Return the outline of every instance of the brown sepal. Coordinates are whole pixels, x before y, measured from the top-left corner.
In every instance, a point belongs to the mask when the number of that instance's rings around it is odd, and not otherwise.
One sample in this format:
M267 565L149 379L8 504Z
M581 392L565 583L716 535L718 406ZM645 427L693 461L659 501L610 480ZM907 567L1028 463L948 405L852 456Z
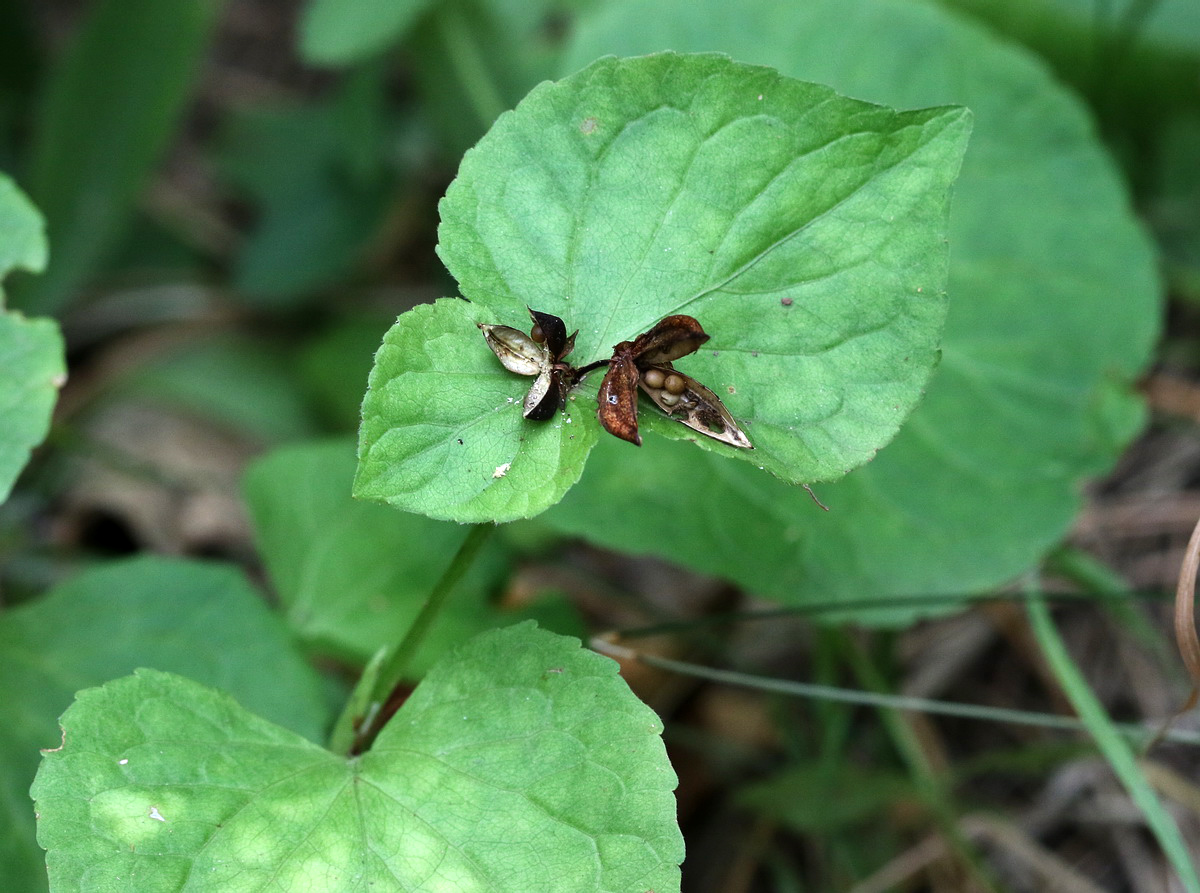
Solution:
M534 310L526 307L535 326L540 328L545 339L545 343L552 358L556 361L560 361L572 352L578 331L567 337L565 324L562 319L552 314Z
M655 364L667 363L694 352L709 339L699 322L691 316L683 315L673 315L664 318L648 331L638 336L632 344L631 351L640 369Z

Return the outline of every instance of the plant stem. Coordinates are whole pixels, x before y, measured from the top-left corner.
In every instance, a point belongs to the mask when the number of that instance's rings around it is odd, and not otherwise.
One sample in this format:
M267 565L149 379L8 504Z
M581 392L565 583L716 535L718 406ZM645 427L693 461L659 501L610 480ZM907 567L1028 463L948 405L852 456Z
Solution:
M594 650L619 660L635 660L647 665L695 678L707 679L719 683L789 696L828 700L836 702L960 717L974 720L1000 722L1068 731L1087 731L1086 725L1078 719L1052 714L850 689L760 676L645 654L631 648L595 637L590 641ZM1113 727L1124 738L1139 746L1154 738L1157 727L1127 723L1114 723ZM1191 730L1169 729L1164 739L1194 746L1200 745L1200 734Z
M347 729L353 730L353 737L347 750L350 755L362 753L367 749L399 705L404 688L405 676L413 657L422 643L429 629L441 611L450 593L472 563L483 545L496 527L491 523L481 523L473 526L439 580L435 585L402 640L383 657L376 672L363 680L372 690L364 708L360 710L363 700L353 696L335 727L333 738L335 746L344 744Z
M1200 878L1176 821L1160 801L1145 771L1083 676L1058 633L1046 604L1039 596L1033 584L1029 587L1032 597L1026 604L1031 626L1044 655L1064 692L1133 802L1139 809L1175 872L1179 886L1190 893L1200 893Z
M488 70L466 17L457 4L447 3L440 6L436 16L436 26L452 68L458 76L461 84L484 131L509 107Z

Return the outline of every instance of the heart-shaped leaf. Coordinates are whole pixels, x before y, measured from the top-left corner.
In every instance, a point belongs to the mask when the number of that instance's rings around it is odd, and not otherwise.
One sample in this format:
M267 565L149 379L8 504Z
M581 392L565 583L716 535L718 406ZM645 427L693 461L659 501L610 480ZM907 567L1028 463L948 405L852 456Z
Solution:
M711 456L645 447L636 455L609 449L595 456L586 479L546 521L612 548L656 553L738 581L752 590L794 603L892 598L894 623L913 617L899 596L964 595L999 584L1026 569L1064 534L1078 508L1082 477L1106 469L1138 427L1142 407L1129 386L1153 350L1159 310L1153 252L1132 214L1112 163L1081 106L1030 57L930 4L893 0L744 0L617 0L580 24L572 56L576 64L600 54L714 47L832 85L844 92L903 107L960 101L974 111L976 126L955 194L950 227L952 304L941 365L925 399L898 437L877 459L835 484L816 488L831 512L817 512L805 493Z
M384 342L364 405L357 495L460 521L527 517L558 500L581 473L580 465L596 436L594 382L578 389L550 433L519 415L528 382L504 373L471 322L523 327L528 307L554 314L579 333L572 360L577 368L609 357L616 343L632 339L672 313L694 315L712 338L697 355L680 360L678 369L714 391L756 448L738 449L704 437L647 406L640 427L754 463L791 482L831 479L868 460L891 437L918 399L935 362L944 313L946 202L971 123L960 107L901 112L839 97L828 89L717 56L667 54L634 59L604 59L557 84L541 84L467 155L442 204L438 251L470 301L404 315ZM568 415L578 427L572 448L559 450ZM485 473L504 465L509 475L489 484Z
M55 722L79 688L96 685L141 665L181 673L229 691L250 708L316 741L324 736L330 721L327 691L293 645L281 620L269 610L239 569L208 563L145 557L97 567L67 581L42 598L0 614L0 761L6 769L0 779L0 874L4 889L29 893L45 889L44 855L37 846L27 791L38 767L38 748L53 746L60 738Z
M346 760L245 711L228 696L183 678L146 669L81 694L62 719L63 746L47 752L32 791L39 815L39 841L45 846L53 890L265 890L479 891L525 893L573 891L678 892L682 841L675 822L674 779L660 739L661 722L618 678L614 662L579 648L577 641L537 630L532 623L482 634L433 669L382 732L370 753Z

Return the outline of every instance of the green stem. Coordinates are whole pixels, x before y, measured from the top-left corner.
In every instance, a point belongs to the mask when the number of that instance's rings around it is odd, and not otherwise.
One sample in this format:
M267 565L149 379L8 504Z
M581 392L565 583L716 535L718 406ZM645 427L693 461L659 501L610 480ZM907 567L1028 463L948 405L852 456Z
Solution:
M981 857L961 829L961 810L955 802L948 784L936 771L911 724L900 711L884 707L880 712L880 719L894 746L904 762L934 821L950 847L958 856L963 868L969 873L976 886L995 893L997 887ZM862 648L843 633L843 651L852 670L866 689L877 695L887 695L887 682Z
M404 637L396 646L372 664L351 697L331 736L331 746L335 751L356 754L366 751L395 709L387 709L396 705L413 657L420 647L451 592L473 562L484 543L495 529L495 524L483 523L473 526L426 600Z
M647 665L696 678L706 679L724 684L792 696L916 712L1071 731L1087 731L1087 726L1077 718L1037 712L851 689L759 676L736 671L718 669L643 653L595 638L591 644L595 651L623 660L636 660ZM1158 727L1126 723L1112 723L1113 727L1121 737L1135 744L1144 744L1154 738ZM1200 733L1189 730L1169 729L1164 739L1193 746L1200 745Z
M462 10L458 4L448 3L441 5L436 16L436 28L446 50L446 54L484 130L488 129L492 124L508 107L489 72Z
M1046 659L1064 692L1133 802L1137 805L1168 860L1175 870L1180 886L1190 893L1200 893L1200 879L1187 846L1173 817L1159 801L1151 784L1131 749L1088 684L1060 638L1046 604L1033 588L1027 607L1031 626Z

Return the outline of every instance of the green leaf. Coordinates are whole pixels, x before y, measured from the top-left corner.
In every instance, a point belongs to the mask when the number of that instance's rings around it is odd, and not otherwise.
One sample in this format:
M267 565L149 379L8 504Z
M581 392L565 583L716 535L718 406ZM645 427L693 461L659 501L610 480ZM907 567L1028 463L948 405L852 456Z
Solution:
M220 0L101 0L91 6L70 50L55 68L47 85L33 147L28 191L46 216L54 260L46 275L20 289L14 300L24 309L52 314L70 301L74 292L97 268L122 234L138 191L174 129L210 31L223 4Z
M299 107L275 106L236 112L223 135L218 163L224 174L258 206L258 220L238 254L234 271L234 288L251 303L276 308L303 301L313 290L328 286L347 275L364 254L395 197L395 187L381 163L386 150L384 91L386 68L372 65L347 77L341 90L329 101Z
M66 379L63 339L57 324L51 319L27 319L18 312L0 313L0 371L0 416L0 503L6 500L17 477L28 461L31 450L43 440L48 432L59 389Z
M169 407L189 410L265 442L274 442L313 435L316 426L288 356L260 340L222 335L192 342L137 371L123 384L129 393L150 398Z
M26 891L45 889L44 860L34 841L34 823L27 792L37 767L38 748L56 747L61 739L54 721L69 704L74 693L145 665L165 669L226 689L250 708L310 739L319 741L330 718L317 677L293 649L283 627L237 570L223 566L157 558L144 558L121 562L80 574L38 601L0 615L0 729L0 762L6 767L0 792L0 873L7 889Z
M484 634L456 651L427 676L363 757L345 760L245 711L227 695L178 677L146 670L82 693L63 718L64 746L46 754L32 792L40 815L39 833L57 889L135 889L144 893L193 887L198 890L445 891L486 890L490 893L554 891L678 892L682 841L675 823L674 776L664 754L658 718L629 691L609 660L528 624Z
M522 380L505 371L487 347L475 324L494 321L484 308L455 299L443 299L404 313L386 336L376 358L364 404L354 496L382 501L435 518L462 522L499 521L534 516L559 499L579 477L587 454L597 438L597 425L584 423L580 415L593 410L565 410L543 424L527 422L521 415Z
M350 493L355 467L354 445L348 440L283 447L253 464L245 475L244 488L260 550L291 627L308 645L362 661L383 646L400 640L467 533L467 528L352 499ZM489 607L487 597L508 567L500 550L488 547L471 568L408 669L416 679L446 650L479 632L500 624L503 616Z
M432 0L309 0L301 22L300 50L306 60L315 64L345 65L374 56L398 41L413 22L430 4Z
M581 26L573 57L577 61L605 52L640 53L662 47L718 46L740 57L770 63L794 75L829 82L842 91L903 107L959 101L974 110L976 126L955 194L950 222L952 311L946 330L943 361L924 401L896 440L867 466L817 492L832 511L819 513L804 494L730 463L719 466L707 456L644 446L641 452L597 454L584 481L546 521L610 547L654 553L734 579L755 591L791 602L897 596L896 622L912 617L899 596L961 595L999 584L1024 570L1065 533L1078 507L1081 479L1108 467L1139 426L1143 411L1129 385L1148 359L1158 327L1159 295L1151 249L1132 214L1118 178L1079 105L1025 55L927 5L885 0L794 4L756 0L732 6L709 0L698 3L620 2ZM788 379L801 399L820 400L804 379ZM672 529L669 544L657 534Z
M38 274L46 267L47 249L43 219L37 209L8 176L0 173L0 280L16 269ZM4 306L0 290L0 309Z
M27 319L17 312L4 312L3 290L0 290L0 503L6 500L17 476L28 461L30 451L46 437L58 391L66 377L63 339L56 323L48 319ZM16 269L39 273L45 266L47 250L41 215L8 177L0 174L0 280Z
M646 408L642 428L753 463L793 482L834 478L873 456L916 402L935 362L944 312L946 198L969 128L969 115L959 108L900 113L838 97L827 89L713 55L664 54L641 59L606 59L563 81L538 87L467 155L441 206L439 252L473 306L443 304L433 324L401 318L377 360L364 410L357 495L460 521L527 517L558 500L580 473L579 463L596 436L594 381L550 430L521 418L520 405L530 381L503 372L470 321L528 326L526 306L561 316L579 335L571 361L579 366L611 356L613 344L634 337L670 313L696 316L713 338L698 355L679 361L679 368L719 394L756 446L752 452L718 444ZM438 362L408 357L425 336L439 337ZM573 450L552 456L569 419L579 427ZM511 463L509 474L489 489L485 471ZM467 425L480 428L462 451L455 442ZM535 476L512 474L529 469L527 451L537 463Z

